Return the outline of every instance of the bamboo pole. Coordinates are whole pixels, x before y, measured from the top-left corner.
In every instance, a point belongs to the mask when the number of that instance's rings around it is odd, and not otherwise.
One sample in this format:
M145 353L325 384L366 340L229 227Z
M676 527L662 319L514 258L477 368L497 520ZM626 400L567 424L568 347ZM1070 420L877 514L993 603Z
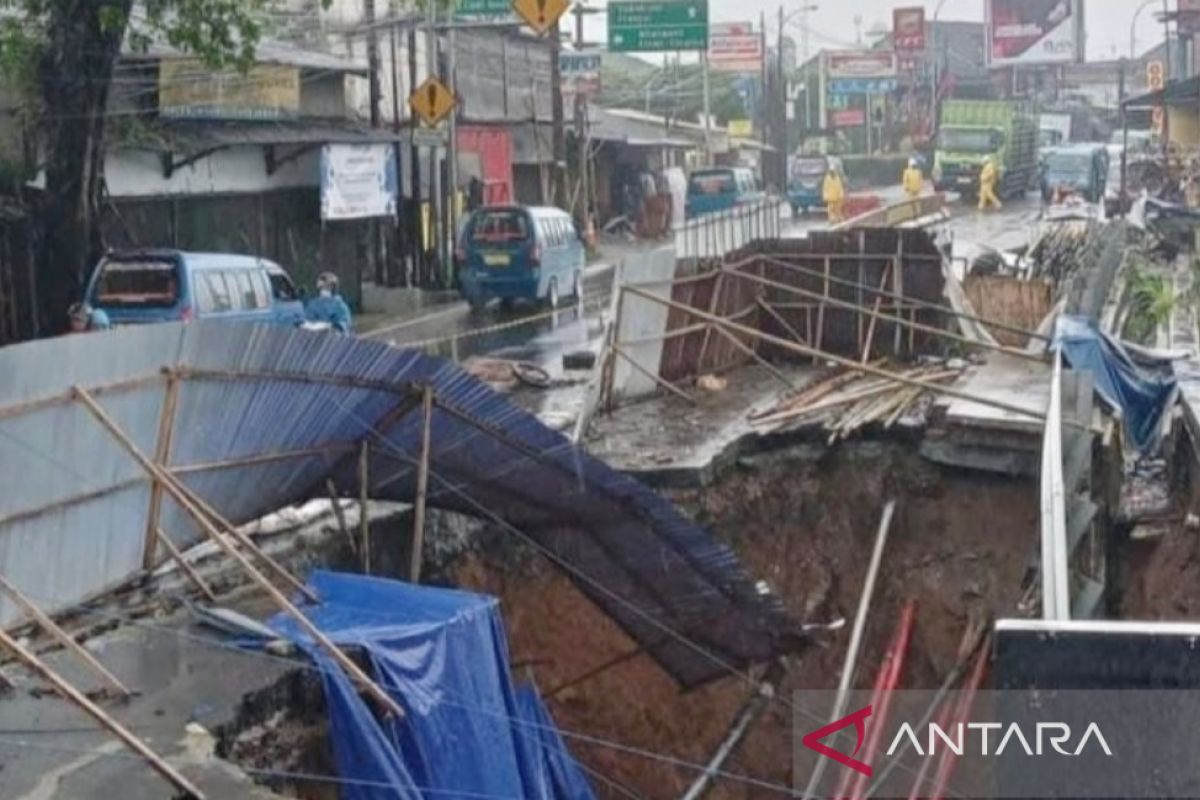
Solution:
M858 372L884 378L898 383L916 386L948 396L992 407L1043 422L1044 414L1001 401L982 397L928 381L902 376L868 364L864 364L838 355L803 345L739 324L713 317L704 311L640 292L635 287L627 287L629 292L648 297L663 304L680 309L700 319L705 319L734 331L756 337L801 355L823 359Z
M292 616L306 633L332 656L335 661L372 697L385 709L398 718L404 718L404 712L400 705L347 656L250 562L248 558L223 536L202 510L190 499L186 489L172 476L148 458L84 389L75 386L76 396L99 422L151 476L162 482L164 488L198 524L206 535L239 564L255 582L259 584L280 609Z
M658 385L668 390L691 404L695 404L695 400L685 392L651 371L641 365L620 347L614 344L613 349L614 354L620 357L637 371L650 378Z
M358 467L358 476L360 492L359 500L360 520L360 543L364 575L369 575L371 570L370 524L368 512L368 505L370 484L369 475L369 440L365 437L361 443Z
M848 648L839 680L834 707L829 718L834 722L843 716L855 670L859 651L884 550L896 505L895 500L890 500L885 506L878 527L875 541L855 616ZM803 795L804 800L813 797L817 790L828 759L820 758Z
M849 288L860 288L876 294L880 294L901 304L939 312L962 319L975 322L1047 342L1051 341L1051 337L1006 323L959 311L950 306L903 295L903 286L902 281L898 291L882 291L868 285L863 285L852 280L830 276L828 281ZM761 256L768 264L815 278L823 278L822 273L802 266L766 256ZM911 260L914 256L905 256L905 260ZM725 269L733 269L735 265L730 265ZM896 256L886 256L891 260Z
M823 347L825 315L825 304L822 298L818 313L815 347L819 350ZM830 277L831 263L830 258L826 256L823 262L823 286L822 297L825 298L829 297L830 291Z
M74 654L104 681L126 697L130 697L133 693L92 654L65 631L48 615L6 579L0 576L0 591L16 603L26 614L65 648Z
M878 295L875 299L867 330L865 345L863 346L861 358L861 363L867 363L870 359L870 353L875 331L876 323L879 317L882 300L882 295ZM883 277L880 284L881 291L886 284L892 269L892 264L885 265Z
M879 313L879 319L906 326L925 333L969 345L1004 353L1013 357L1045 363L1046 359L1039 355L1022 350L976 340L932 326L909 321L900 316L895 316ZM856 312L859 316L868 313L867 309L850 302L822 296L808 290L742 272L731 272L732 275L781 291L822 300L832 306L843 308Z
M356 542L353 535L349 529L341 503L336 484L332 478L327 478L325 484L334 517L340 531L347 540L352 555L358 555Z
M790 389L796 388L795 383L774 366L768 362L753 349L742 342L735 336L719 326L711 326L741 352L748 356L770 373L774 377Z
M320 599L312 589L305 585L266 553L245 534L219 513L206 501L166 470L158 470L174 484L177 490L187 497L189 501L232 538L258 558L269 570L291 587L302 594L311 602L320 602Z
M778 311L763 299L759 297L758 304L765 311L788 333L799 343L807 343L808 340L800 335L798 331L791 325L786 320Z
M156 444L155 462L165 466L169 463L179 385L179 380L173 374L167 373ZM142 569L149 570L155 566L156 558L157 532L160 523L162 499L162 489L156 482L152 482L143 549Z
M155 531L163 546L168 552L179 567L198 590L211 602L215 603L217 599L215 594L194 568L188 562L183 554L160 526Z
M414 521L410 567L410 580L414 583L420 583L423 554L423 547L431 442L431 428L433 405L433 387L427 384L424 388L422 399L422 412L423 416L420 458L418 464L417 483L414 504Z
M52 685L62 696L85 712L132 750L146 760L151 767L186 796L195 800L205 800L205 794L144 743L54 671L33 653L0 628L0 643L9 650L30 669Z

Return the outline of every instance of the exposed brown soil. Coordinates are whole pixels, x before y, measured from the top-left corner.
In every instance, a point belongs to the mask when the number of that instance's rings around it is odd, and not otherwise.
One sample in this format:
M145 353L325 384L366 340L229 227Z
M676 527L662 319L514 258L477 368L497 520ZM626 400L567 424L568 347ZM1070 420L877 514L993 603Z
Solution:
M970 614L1013 615L1037 541L1037 493L1035 483L937 468L900 444L853 443L842 446L818 461L777 459L757 467L741 467L703 492L677 492L673 498L733 545L753 574L765 578L799 618L816 622L845 617L847 624L793 661L779 694L788 699L793 690L835 687L882 507L887 498L897 498L898 507L873 605L855 684L868 687L906 599L918 600L917 624L902 683L905 688L935 688L949 669ZM502 563L478 552L463 559L456 575L459 586L500 596L514 662L536 678L560 727L700 764L707 761L751 691L745 681L732 677L685 694L646 655L635 656L556 694L555 689L634 649L634 643L543 559ZM778 785L792 786L792 712L787 702L774 702L754 725L724 769ZM588 767L649 799L678 797L695 775L694 771L568 737L571 748ZM722 779L710 798L778 797L769 789ZM622 796L596 779L592 780L602 797Z

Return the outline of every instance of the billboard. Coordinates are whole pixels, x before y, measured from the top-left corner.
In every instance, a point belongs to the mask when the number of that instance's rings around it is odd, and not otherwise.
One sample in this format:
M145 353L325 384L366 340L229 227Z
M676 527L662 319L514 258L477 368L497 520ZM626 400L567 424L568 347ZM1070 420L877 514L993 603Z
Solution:
M988 61L991 66L1000 66L1075 62L1082 60L1083 35L1083 0L986 0L986 19L988 42Z
M760 34L754 33L751 23L711 23L710 28L708 62L712 71L735 73L760 73L763 66L763 40Z
M321 151L321 216L323 220L339 220L389 216L396 215L398 181L395 149L391 143L374 143L370 144L326 144Z
M894 48L897 52L908 53L924 50L926 45L925 37L925 7L906 7L893 9L893 38Z
M230 120L276 120L297 118L300 106L300 73L298 67L269 64L254 64L246 72L214 70L196 58L163 59L159 64L158 95L160 116L175 118Z
M561 51L559 59L564 91L571 93L581 93L588 96L593 96L599 93L601 89L602 52L598 50L585 50L581 51Z
M862 50L863 51L830 51L825 54L825 62L826 74L829 79L856 79L895 78L897 74L897 61L895 53L888 51Z

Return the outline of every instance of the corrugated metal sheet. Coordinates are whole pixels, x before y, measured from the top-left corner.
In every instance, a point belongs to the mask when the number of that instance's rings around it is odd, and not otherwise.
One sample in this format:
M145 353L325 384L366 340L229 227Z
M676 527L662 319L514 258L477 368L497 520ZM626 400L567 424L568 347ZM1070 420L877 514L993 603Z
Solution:
M421 430L420 413L396 414L399 407L412 407L420 387L431 385L440 404L433 415L430 505L479 515L488 510L529 535L584 591L683 684L691 686L725 674L727 665L743 665L773 657L799 641L777 598L757 593L730 550L653 492L584 453L449 362L369 341L276 328L203 323L135 328L41 341L0 350L0 374L22 377L0 387L0 527L0 573L52 610L62 609L126 580L140 571L150 506L150 484L136 463L69 393L73 385L87 389L147 455L156 452L168 380L178 385L172 444L166 462L185 483L236 524L321 493L328 476L348 495L358 496L355 448L364 438L371 442L371 495L379 499L411 500ZM179 545L199 541L200 531L172 501L164 498L161 525ZM0 623L14 622L14 608L0 603Z

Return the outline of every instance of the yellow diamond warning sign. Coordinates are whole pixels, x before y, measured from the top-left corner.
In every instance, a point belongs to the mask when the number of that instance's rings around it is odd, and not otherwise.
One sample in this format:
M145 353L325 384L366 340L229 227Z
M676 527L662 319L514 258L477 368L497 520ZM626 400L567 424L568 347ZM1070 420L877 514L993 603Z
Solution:
M435 77L430 77L409 96L408 103L413 112L417 115L429 126L435 126L442 120L454 109L456 100L454 94L440 81Z
M561 17L569 8L570 4L569 0L513 0L512 7L515 13L538 34L544 34L556 25Z

